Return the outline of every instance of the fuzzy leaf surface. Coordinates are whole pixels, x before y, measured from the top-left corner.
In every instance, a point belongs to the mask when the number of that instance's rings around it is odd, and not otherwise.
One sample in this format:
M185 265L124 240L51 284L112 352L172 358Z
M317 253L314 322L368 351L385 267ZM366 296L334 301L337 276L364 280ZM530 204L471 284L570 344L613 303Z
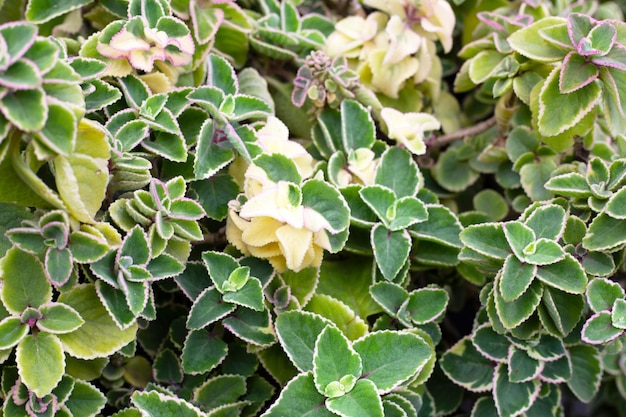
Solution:
M432 348L420 337L414 334L388 331L372 332L357 341L353 345L354 350L360 355L363 366L363 376L375 383L379 393L385 393L390 391L422 369L431 357L433 353Z

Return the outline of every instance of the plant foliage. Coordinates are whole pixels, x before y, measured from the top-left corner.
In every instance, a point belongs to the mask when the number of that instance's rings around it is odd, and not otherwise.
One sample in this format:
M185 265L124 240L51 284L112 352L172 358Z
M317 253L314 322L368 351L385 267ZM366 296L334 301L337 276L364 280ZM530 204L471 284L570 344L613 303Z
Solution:
M453 416L535 417L575 415L626 415L626 291L624 286L626 235L626 31L623 6L619 1L527 0L379 0L318 2L309 0L25 0L0 3L0 417L174 416L188 417L426 417Z

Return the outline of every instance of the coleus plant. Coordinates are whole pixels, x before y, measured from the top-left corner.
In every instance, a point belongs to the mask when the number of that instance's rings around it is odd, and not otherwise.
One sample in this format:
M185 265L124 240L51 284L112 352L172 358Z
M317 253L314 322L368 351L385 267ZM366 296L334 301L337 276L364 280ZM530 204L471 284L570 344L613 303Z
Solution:
M396 417L565 415L576 401L626 414L624 247L626 147L622 133L626 33L622 10L614 3L529 0L514 3L434 0L323 4L311 1L73 0L53 5L45 0L0 3L0 396L3 416L285 416L295 415Z

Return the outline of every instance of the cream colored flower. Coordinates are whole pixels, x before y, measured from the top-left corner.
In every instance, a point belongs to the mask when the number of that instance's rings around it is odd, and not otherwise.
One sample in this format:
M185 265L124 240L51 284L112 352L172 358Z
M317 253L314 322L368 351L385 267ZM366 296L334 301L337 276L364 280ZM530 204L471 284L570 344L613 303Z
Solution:
M363 54L367 49L366 45L372 42L375 36L384 28L388 18L384 13L378 12L373 12L365 18L358 16L350 16L338 22L335 26L335 30L328 38L326 44L326 52L329 57L343 56L347 58L363 58Z
M369 54L366 66L360 68L363 83L369 84L371 88L392 98L398 98L399 92L407 80L413 77L418 70L419 66L418 60L409 56L406 57L396 64L385 64L384 61L387 51L381 48L374 51ZM369 74L363 73L368 71Z
M449 3L445 0L364 0L363 4L385 12L391 16L397 16L404 24L408 28L413 31L418 35L427 37L434 40L439 40L443 45L445 52L451 51L452 43L452 34L455 24L455 15Z
M420 25L424 32L432 34L441 42L445 52L449 52L452 47L452 34L455 24L455 15L449 3L445 0L421 0L419 9L421 13Z
M267 259L279 273L289 269L297 272L308 267L317 267L321 265L324 249L331 250L327 232L333 229L319 213L299 203L295 184L279 181L275 186L266 189L239 207L231 207L227 221L226 236L229 241L244 254Z
M351 150L347 158L347 166L338 173L339 186L345 186L352 184L370 185L374 183L374 180L379 161L375 156L374 152L367 148L360 148L356 150Z
M119 59L123 58L127 59L131 66L146 72L152 72L155 61L168 61L174 66L182 66L190 63L195 49L192 37L188 34L183 36L171 37L163 31L148 27L147 21L140 20L143 27L143 36L139 36L124 27L106 43L97 43L97 51L107 58Z
M256 132L257 142L265 154L280 154L285 156L294 162L303 180L311 177L313 173L315 162L313 158L300 143L289 139L289 130L281 120L273 116L269 116L265 125ZM243 187L244 193L249 197L256 195L268 186L273 186L276 184L268 178L264 170L252 164L248 164L243 158L239 157L229 165L229 172L238 184Z
M258 130L256 134L258 139L257 144L262 148L264 152L269 154L276 153L286 156L294 162L299 172L303 179L309 178L313 173L315 161L312 157L300 143L289 139L289 131L285 124L279 119L273 116L269 116L264 127Z
M394 139L407 148L412 153L418 155L424 154L426 150L426 146L424 142L424 132L440 129L440 122L432 115L425 113L403 113L392 108L383 108L381 111L381 116L387 127L389 138Z

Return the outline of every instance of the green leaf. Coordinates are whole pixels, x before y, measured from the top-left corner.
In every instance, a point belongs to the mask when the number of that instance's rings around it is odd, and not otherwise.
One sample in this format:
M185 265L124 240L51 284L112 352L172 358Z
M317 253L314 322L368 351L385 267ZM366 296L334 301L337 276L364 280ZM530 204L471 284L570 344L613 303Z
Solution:
M545 188L544 184L549 180L557 165L554 159L549 157L541 157L532 162L524 164L519 171L521 184L524 191L533 201L541 201L549 199L553 197L552 193Z
M195 390L193 398L194 402L200 405L204 410L210 410L236 401L246 393L246 380L244 376L240 375L218 375L209 379Z
M526 351L530 357L534 358L534 359L547 362L556 360L566 355L565 348L562 340L554 336L545 333L540 335L537 344L530 344L526 347Z
M346 337L338 328L331 326L326 326L316 340L313 361L313 371L314 381L317 391L327 397L332 398L341 396L350 392L358 378L362 375L362 364L359 356L352 347L349 341Z
M572 376L567 382L568 386L580 401L588 404L594 397L598 391L601 383L602 369L600 355L596 348L591 346L579 345L569 347L569 353L572 366Z
M482 397L477 400L472 409L471 417L499 417L498 411L496 408L494 399L491 397Z
M22 323L20 317L10 316L0 320L0 350L10 349L16 345L27 336L30 330L28 325Z
M256 346L268 346L276 342L276 338L272 326L269 310L257 311L240 308L230 316L223 320L224 327L241 339Z
M538 380L517 383L509 381L507 366L503 364L499 364L496 368L494 382L493 394L498 412L499 416L504 417L512 417L520 414L529 409L537 397L540 388L540 384Z
M509 381L513 383L525 382L534 379L541 372L542 364L540 361L530 357L527 352L521 349L517 349L513 347L509 356L508 365L508 373Z
M470 225L460 233L460 238L462 242L470 248L483 255L493 258L503 260L508 257L511 252L510 247L502 227L501 223L486 223L484 224Z
M53 0L29 0L26 10L25 15L28 20L32 22L39 23L45 22L55 17L62 15L79 8L91 2L91 0L71 0L65 1L61 4L59 4Z
M339 191L334 187L324 181L313 179L309 179L302 186L302 205L312 209L319 213L327 221L331 228L329 232L334 233L342 232L348 227L350 220L350 211L347 204ZM333 253L342 248L332 247Z
M524 250L524 261L534 265L550 265L555 263L564 259L565 253L559 244L554 241L543 238L540 238L526 247Z
M463 244L460 239L459 235L463 229L461 224L458 218L449 208L439 204L427 204L426 206L428 217L425 221L412 225L409 230L411 235L421 240L436 242L449 246L457 248L462 248Z
M36 256L22 251L16 248L12 248L6 254L2 261L1 265L3 273L3 282L2 291L0 294L2 301L8 311L14 314L20 314L28 307L37 307L52 300L52 288L45 275L43 267L41 263Z
M411 246L411 238L406 230L392 231L386 228L381 224L377 224L372 228L371 235L371 242L377 264L383 275L387 280L391 280L398 274L408 258Z
M545 184L546 189L555 193L556 194L571 197L586 197L590 195L590 191L589 186L585 178L582 174L575 172L558 175L551 178Z
M262 311L264 308L264 302L263 289L259 280L253 277L248 279L244 286L237 291L224 294L223 300L230 303L234 303L258 311Z
M57 335L63 345L63 350L75 357L81 359L91 359L108 356L134 340L137 329L137 325L133 323L126 330L121 330L109 315L98 298L94 285L79 285L59 296L58 302L67 305L75 310L85 322L81 327L70 333Z
M353 389L348 393L340 397L333 398L326 400L326 405L330 411L341 416L352 417L383 417L383 407L381 399L376 390L376 385L368 379L362 379L357 381Z
M606 310L611 310L616 300L624 297L625 295L624 289L618 283L605 278L597 278L590 281L587 287L586 294L587 300L591 309L597 313Z
M228 352L228 345L217 336L204 330L193 330L187 336L182 351L181 360L184 372L191 375L203 374L211 370L223 361Z
M233 68L225 59L215 54L210 54L207 59L208 69L208 78L206 85L218 88L224 92L224 94L229 94L233 95L238 93L237 79Z
M537 270L537 266L529 263L522 263L518 258L513 255L509 255L505 261L499 283L500 294L505 301L513 301L519 297L528 289L534 278Z
M59 334L68 333L74 331L84 324L84 321L78 313L70 306L60 303L48 303L40 307L39 310L43 317L37 322L37 326L42 330L50 333Z
M208 287L200 294L193 304L189 313L186 326L190 329L194 330L203 328L229 314L235 310L236 305L222 302L222 297L219 291L214 287Z
M498 66L505 57L503 54L495 50L483 50L473 57L470 61L469 72L469 76L473 83L477 84L481 84L487 80L495 71Z
M555 46L540 35L542 29L560 25L564 26L565 20L560 17L545 17L528 26L517 31L507 38L507 41L513 49L524 56L540 62L550 62L562 60L566 53L560 48Z
M325 407L325 397L318 393L315 387L312 373L308 372L297 375L282 390L280 395L276 401L261 417L283 417L287 415L294 415L310 417L332 417L336 416Z
M449 299L449 295L444 289L437 287L425 287L411 292L405 307L407 313L409 317L415 324L422 325L434 321L441 317L444 313L448 304Z
M341 138L344 150L347 154L350 149L371 148L375 141L375 126L369 111L364 108L359 102L352 100L343 100L341 103ZM407 172L405 179L412 179L411 172Z
M228 215L228 207L227 203L231 200L235 199L239 191L238 185L230 175L221 174L217 174L206 180L195 181L190 184L190 188L198 193L198 200L208 217L217 220L222 220Z
M16 352L16 361L21 379L24 384L39 397L47 395L55 388L60 381L64 373L65 367L65 360L63 351L63 347L57 336L45 332L41 332L36 335L28 335L18 344Z
M11 24L3 25L0 31L3 38L6 42L7 52L8 56L14 60L20 58L32 45L37 33L37 26L34 25L27 22L12 22Z
M594 344L605 344L615 339L623 334L623 329L618 328L613 325L611 312L606 311L601 311L590 317L585 324L581 332L581 339L587 343Z
M432 347L416 334L390 331L379 331L370 333L353 343L353 348L361 356L364 377L374 382L379 393L383 394L389 392L420 371L426 364L434 353Z
M531 228L517 221L503 223L503 230L507 240L516 257L522 261L524 261L526 257L526 248L535 242L536 236Z
M580 263L570 254L565 254L565 258L553 264L540 266L537 270L536 274L537 278L546 284L568 293L577 294L581 294L585 292L587 284L587 277Z
M616 327L622 329L626 329L626 300L622 299L616 299L611 314L612 324Z
M443 371L452 381L466 389L473 392L483 392L491 389L493 381L494 369L492 362L477 351L469 337L464 337L451 348L443 354L440 360L440 366Z
M45 101L45 93L40 89L15 91L10 94L6 94L0 100L0 109L7 119L21 130L28 132L34 132L42 129L48 116L48 106Z
M315 291L318 294L325 294L339 300L347 305L359 318L364 319L373 314L380 312L381 310L370 294L371 276L372 267L370 262L365 262L358 257L348 259L334 260L325 259L322 264L319 275L319 282ZM347 276L344 272L347 268L351 271Z
M315 293L306 305L306 310L320 315L332 321L346 336L350 340L355 340L365 335L368 331L368 326L366 322L355 314L348 306L341 301L328 295Z
M566 215L565 211L561 206L554 204L547 205L543 205L532 211L532 212L524 222L525 225L532 229L535 235L536 239L547 239L557 241L562 235L564 231L566 222Z
M611 196L605 207L606 212L611 218L624 220L626 217L626 211L624 207L626 204L626 187L623 187Z
M385 187L393 192L397 198L408 197L414 197L423 182L422 176L410 152L403 148L397 147L388 147L381 156L379 164L376 170L375 184ZM397 175L397 171L405 173L404 175Z
M490 324L486 323L475 330L471 340L475 348L484 356L492 361L501 362L503 363L508 361L509 350L511 343L505 336L495 332L493 328Z
M382 281L383 282L378 282L370 286L370 292L373 298L383 309L387 313L392 316L397 316L401 308L408 302L409 294L402 286L392 282ZM400 320L403 320L403 317L399 317Z
M94 386L86 382L78 380L75 380L73 389L71 394L64 404L72 414L74 416L79 416L92 417L98 414L105 405L106 403L106 397Z
M299 370L305 372L313 369L313 360L315 344L318 336L327 325L331 324L331 322L317 314L302 311L294 310L282 314L277 317L275 323L275 327L278 338L285 352L289 358Z
M586 57L584 57L572 51L564 58L559 81L559 89L562 94L569 94L587 85L597 79L599 74L599 69L592 63L587 61Z
M171 395L167 395L157 391L144 392L136 391L130 397L132 404L140 410L144 415L148 415L152 417L168 417L172 416L183 417L203 417L205 414L199 409L194 406L190 403L178 397Z
M450 147L443 152L438 158L431 172L436 181L445 189L452 192L459 192L465 190L479 179L479 173L472 168L467 157L464 153L463 145L457 147Z
M10 66L0 73L0 85L17 90L24 90L37 88L41 82L41 77L36 66L32 63L23 60L19 60L10 65Z
M315 292L319 277L319 268L309 267L297 272L288 270L280 274L280 277L289 288L291 295L296 299L300 306L304 306L308 303Z
M603 252L588 252L582 259L583 268L587 274L597 276L607 276L612 275L615 270L615 262L612 257L608 254Z
M194 173L197 179L202 179L211 177L235 158L234 152L230 149L221 145L223 133L219 132L211 119L207 119L204 123L198 135L198 144L196 148L196 156L194 160Z
M548 362L544 362L543 369L541 372L541 377L543 381L554 383L559 383L566 382L570 380L572 375L572 369L569 357L567 356L562 356L561 358Z
M397 231L427 220L428 213L424 204L419 199L412 197L403 197L396 201L394 205L387 210L387 215L394 214L394 216L388 223L388 227L393 231Z
M626 222L622 220L611 217L606 213L601 213L593 219L588 228L587 233L583 239L583 247L592 251L609 251L616 247L626 242Z
M234 97L234 109L232 114L227 118L233 122L237 122L248 119L255 118L264 118L271 114L272 110L263 100L256 97L243 95L240 94Z
M518 326L528 319L533 313L541 301L542 289L540 284L535 279L525 292L513 301L505 301L497 287L494 287L494 296L496 309L499 317L505 328L512 329Z
M270 154L265 154L265 153L258 156L254 159L253 164L264 170L270 180L276 183L280 181L288 181L299 185L302 179L295 163L289 158L284 155L276 153Z
M485 189L476 194L473 198L473 204L476 210L487 215L492 221L499 221L505 218L509 211L509 208L506 201L502 195L494 190L490 189Z
M48 107L48 116L46 122L39 132L35 135L45 145L60 155L69 156L74 149L77 131L77 124L76 117L71 109L58 104L50 104Z
M558 337L565 337L572 331L581 318L584 306L584 296L576 294L569 294L565 292L545 286L543 292L542 302L538 309L540 319L545 328L552 334Z
M538 128L539 132L545 136L555 136L574 126L582 120L585 115L589 113L598 102L601 96L602 90L598 83L593 82L583 87L568 94L561 94L559 90L559 84L560 68L556 67L550 74L546 80L539 93ZM562 110L557 112L551 110L557 108Z
M382 222L389 223L389 218L388 213L390 208L394 207L397 200L397 198L392 190L386 187L379 185L372 185L363 187L358 191L361 198L379 218Z

